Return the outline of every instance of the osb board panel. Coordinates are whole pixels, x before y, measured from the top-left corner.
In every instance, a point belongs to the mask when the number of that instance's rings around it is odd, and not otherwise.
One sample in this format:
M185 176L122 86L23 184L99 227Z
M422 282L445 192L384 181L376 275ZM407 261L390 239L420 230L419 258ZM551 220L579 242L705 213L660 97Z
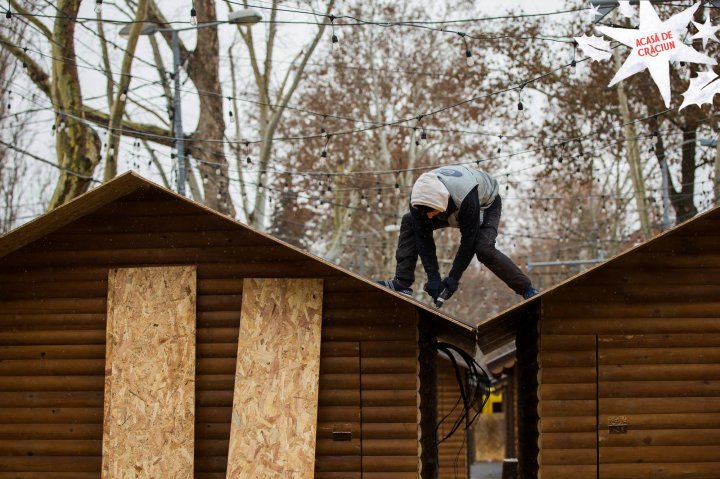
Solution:
M323 281L314 279L244 279L243 292L227 474L227 478L248 477L277 478L312 478L314 473L321 335Z
M176 267L116 269L109 270L102 472L102 478L168 477L177 478L193 478L194 463L196 290L196 267Z

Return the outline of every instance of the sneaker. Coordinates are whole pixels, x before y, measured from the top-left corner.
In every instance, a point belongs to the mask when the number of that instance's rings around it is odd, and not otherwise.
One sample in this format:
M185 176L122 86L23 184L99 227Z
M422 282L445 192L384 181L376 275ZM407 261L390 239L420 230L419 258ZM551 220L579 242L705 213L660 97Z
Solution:
M538 290L532 287L528 287L522 294L522 295L524 299L528 299L540 293L539 292Z
M403 286L396 280L376 280L375 282L380 285L405 295L412 296L413 292L411 288Z

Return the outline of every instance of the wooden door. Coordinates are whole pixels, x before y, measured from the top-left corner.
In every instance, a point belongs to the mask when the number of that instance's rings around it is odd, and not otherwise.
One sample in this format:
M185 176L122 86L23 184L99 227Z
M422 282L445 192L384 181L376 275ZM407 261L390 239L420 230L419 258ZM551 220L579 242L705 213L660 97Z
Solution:
M598 337L598 440L599 475L601 479L632 478L675 479L682 478L707 479L720 477L720 334L649 334L645 335L606 335Z

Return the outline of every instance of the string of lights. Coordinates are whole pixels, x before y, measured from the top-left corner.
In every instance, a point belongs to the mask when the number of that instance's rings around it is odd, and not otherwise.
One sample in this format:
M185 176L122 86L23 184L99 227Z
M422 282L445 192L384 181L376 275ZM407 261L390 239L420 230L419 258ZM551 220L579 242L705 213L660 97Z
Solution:
M486 94L480 95L454 103L454 104L441 107L421 115L382 123L361 128L336 131L332 133L328 132L321 134L300 135L288 137L273 138L272 141L304 140L323 138L328 139L334 136L346 135L370 131L380 128L398 125L414 121L419 121L423 118L444 112L457 107L462 106L474 101L518 89L522 90L527 84L538 80L570 65L567 64L535 77L522 83L517 86L512 86L501 90ZM173 137L150 134L145 134L150 139L160 139L168 141ZM196 138L192 141L196 143L207 142L215 143L222 142L226 142L226 140L213 140ZM229 143L242 143L248 146L252 144L260 144L263 140L244 141L240 140L234 142L230 141ZM79 118L66 110L56 111L57 115ZM393 172L402 171L411 171L411 169L393 170ZM332 172L332 174L341 174L343 173ZM362 172L366 174L375 172ZM360 172L354 172L355 175ZM417 169L423 169L423 167Z
M508 15L470 19L421 21L417 20L383 21L366 20L347 15L337 15L277 7L272 7L228 1L228 3L245 8L250 7L262 10L272 10L280 12L312 15L316 17L328 18L337 27L363 26L392 27L408 27L458 35L463 38L486 41L510 39L551 41L553 42L572 43L572 39L565 37L543 36L516 36L506 35L495 37L486 37L474 36L462 31L430 26L439 25L469 23L547 16L579 12L587 9L587 7L545 13ZM139 23L135 20L126 20L63 15L56 7L58 13L54 15L37 12L13 12L6 7L6 19L29 16L53 20L70 20L80 24L101 22L101 23L122 26ZM167 21L165 25L198 26L215 22L198 22L195 6L190 8L190 21ZM317 25L318 22L278 20L263 20L259 23L270 24L296 24ZM96 8L96 13L101 13L101 8ZM337 24L334 20L341 20Z
M330 172L324 172L310 171L308 172L301 172L304 174L314 174L329 175L327 174L334 175L344 174L346 173ZM408 171L399 169L397 170L392 170L391 173L397 173L403 171ZM372 171L361 172L364 173L370 174L373 173L377 173L377 169ZM657 116L658 114L654 115L650 115L645 118L651 118ZM562 140L568 142L575 140L581 140L580 139L576 139ZM552 145L552 144L548 147L553 147L558 145ZM359 172L357 172L350 172L355 174ZM434 165L431 165L430 168L434 167ZM289 172L282 172L285 173L291 173ZM535 150L531 151L535 153ZM298 172L292 172L295 173L300 173ZM642 120L641 118L637 120Z
M337 172L320 172L314 171L296 172L277 170L273 172L280 175L285 175L289 174L294 175L323 175L327 177L330 176L337 176ZM222 166L222 163L203 161L205 160L195 160L205 163L209 163L215 166ZM498 177L507 176L513 173L518 173L518 171L512 172L500 173ZM482 161L486 161L495 160L503 157L491 157ZM357 189L378 189L371 187L357 187ZM535 164L523 169L532 168L542 165ZM392 170L392 173L402 172L407 170ZM516 152L511 155L514 156L526 152ZM434 165L427 167L430 168L439 166L441 165ZM532 150L528 152L536 152L537 148ZM376 173L376 170L369 172L364 173ZM653 118L656 115L652 115L647 118ZM398 188L397 182L394 188Z
M0 145L22 154L26 157L33 159L33 160L41 162L66 173L70 175L96 183L102 183L91 176L85 175L72 170L40 157L31 153L12 144L0 139Z
M273 138L272 141L279 141L327 138L327 135L333 136L350 134L367 131L377 128L390 127L416 131L418 127L406 124L421 118L425 118L458 106L464 105L480 99L508 92L517 87L513 87L463 101L453 106L414 117L391 122L383 122L360 119L324 112L318 112L290 105L283 105L253 100L238 96L225 96L220 93L201 90L179 90L181 94L198 94L199 96L220 97L231 101L235 100L250 104L275 108L282 108L307 114L320 118L327 118L368 125L368 127L329 133L329 132L284 138ZM538 135L509 135L495 132L473 131L451 128L439 128L427 126L422 128L427 132L440 133L453 133L465 135L473 135L511 139L524 138L536 138ZM164 84L165 80L150 80L134 75L132 79L144 83L139 88ZM25 50L55 61L73 61L70 57L55 57L40 51L25 48ZM88 65L78 65L79 68L95 71L106 74L104 69ZM260 144L264 140L237 140L238 143ZM171 135L164 137L155 135L156 138L165 139L172 139ZM127 95L136 93L136 89L128 89ZM536 78L522 83L526 85L538 79ZM207 140L199 139L194 139L193 142L202 142ZM119 82L113 81L114 86L118 86ZM136 101L149 99L144 97ZM222 140L208 140L218 142Z

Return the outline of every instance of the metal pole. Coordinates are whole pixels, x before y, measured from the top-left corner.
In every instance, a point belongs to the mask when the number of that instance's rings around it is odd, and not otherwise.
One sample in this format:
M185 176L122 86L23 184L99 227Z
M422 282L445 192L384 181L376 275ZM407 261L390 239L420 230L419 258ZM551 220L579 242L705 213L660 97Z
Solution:
M174 110L173 114L176 154L178 162L177 183L177 193L185 197L186 169L186 164L184 148L184 135L182 125L182 120L180 90L180 58L178 32L173 29L172 33L173 66L174 84Z
M358 256L358 269L361 276L365 276L365 259L366 237L363 233L358 237L362 242L358 244L357 252Z
M661 168L662 180L662 190L663 212L662 220L663 224L663 230L667 230L671 227L670 223L669 208L670 210L669 191L669 183L668 166L666 160L662 159L660 163Z

